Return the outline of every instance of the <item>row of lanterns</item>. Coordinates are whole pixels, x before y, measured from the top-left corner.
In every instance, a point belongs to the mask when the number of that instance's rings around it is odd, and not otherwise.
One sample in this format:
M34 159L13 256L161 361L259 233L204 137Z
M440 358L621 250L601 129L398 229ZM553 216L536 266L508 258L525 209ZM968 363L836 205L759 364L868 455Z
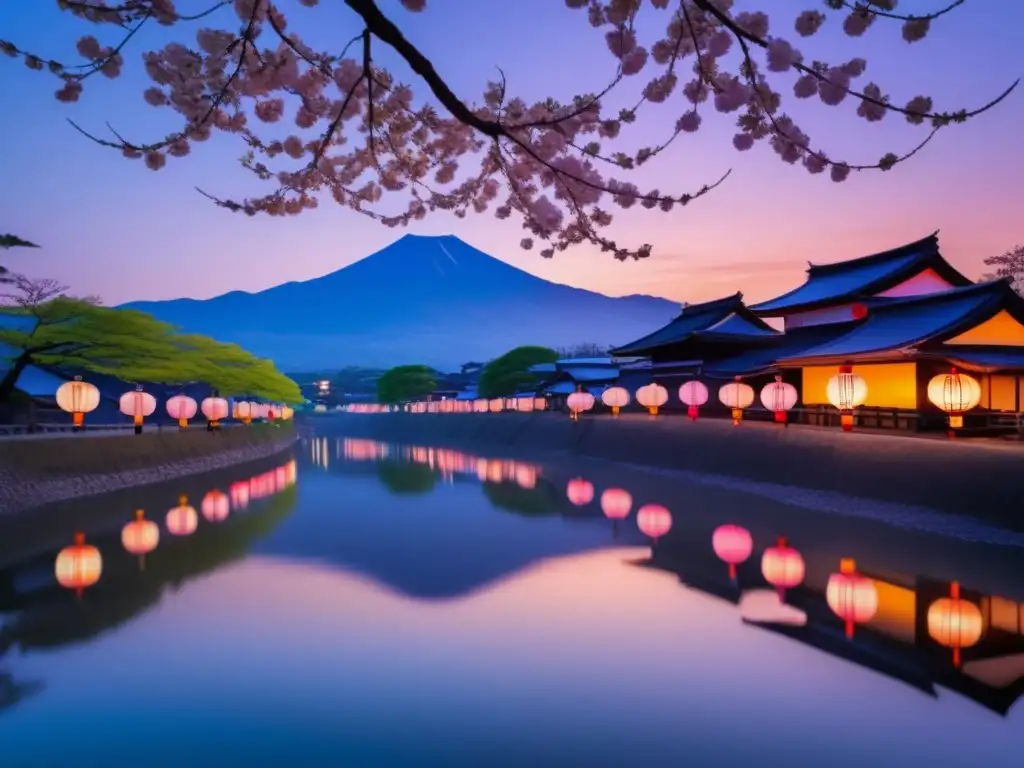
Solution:
M200 411L207 421L207 428L214 431L220 427L220 422L230 416L246 424L254 420L292 419L294 412L291 407L281 404L268 404L245 401L236 401L230 404L227 399L215 396L204 398L200 403L183 393L168 398L165 404L167 414L178 421L180 429L187 429L189 421ZM98 388L79 377L60 385L56 393L56 401L59 408L72 415L75 430L83 428L85 414L93 411L99 406L101 398ZM119 398L120 413L133 418L136 435L142 433L144 419L156 412L157 402L155 397L138 386L135 390L127 392Z
M952 368L949 373L937 375L928 382L927 395L930 402L947 414L950 432L963 426L963 414L979 405L981 397L981 386L977 380ZM848 366L842 366L837 374L830 378L826 387L826 398L840 413L842 430L853 430L855 409L866 402L869 390L865 379ZM775 380L762 387L759 398L762 406L773 413L777 423L787 424L789 411L797 405L799 398L797 388L776 375ZM734 426L741 422L744 413L755 401L755 389L738 378L718 388L718 400L730 410ZM699 380L690 380L679 386L678 395L690 418L696 420L700 410L709 400L709 388ZM635 394L637 402L654 416L668 402L669 392L660 384L653 382L639 388ZM601 402L616 415L631 402L630 392L623 387L612 385L601 394ZM595 396L582 390L569 395L568 402L571 416L575 421L582 412L591 410L595 404Z
M231 512L243 510L252 502L283 491L297 481L297 464L293 461L243 481L231 484L227 494L217 488L210 491L203 497L200 506L201 515L210 523L224 522ZM75 533L73 545L66 547L59 552L54 567L56 579L61 586L73 590L80 596L84 590L96 584L103 573L103 558L97 547L87 543L83 533ZM137 510L132 520L122 528L121 540L124 550L139 558L140 567L144 567L146 555L155 550L160 540L160 529L157 523L147 518L143 510ZM199 515L186 496L181 495L177 504L168 511L165 518L166 529L172 536L185 537L197 531Z
M959 583L953 582L950 588L950 595L934 601L928 608L926 623L930 637L938 643L952 650L953 664L959 668L961 661L961 649L977 645L984 633L984 621L978 605L961 597ZM826 602L837 617L843 621L846 635L853 639L856 625L870 622L877 613L879 602L878 588L873 580L858 572L854 559L841 559L838 571L830 574L825 591ZM802 554L781 536L773 546L766 548L761 557L761 571L765 581L777 590L780 601L784 600L786 591L798 587L805 581L806 567ZM717 557L727 565L729 578L736 581L738 567L750 559L754 551L753 537L747 529L733 524L724 524L715 529L712 535L712 547ZM666 508L657 504L647 504L637 509L636 522L639 530L655 542L672 528L672 516ZM601 511L615 525L629 516L634 503L631 494L622 488L608 488L601 493L600 502ZM586 506L595 499L594 485L581 477L569 481L566 491L567 498L574 506Z

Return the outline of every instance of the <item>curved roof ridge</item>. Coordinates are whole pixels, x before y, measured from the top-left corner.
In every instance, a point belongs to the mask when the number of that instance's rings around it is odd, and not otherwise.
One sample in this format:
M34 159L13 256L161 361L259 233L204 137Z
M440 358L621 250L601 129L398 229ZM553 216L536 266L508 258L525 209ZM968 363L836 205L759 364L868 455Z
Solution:
M817 265L809 262L807 273L809 277L817 275L830 274L889 260L900 258L917 253L926 247L930 250L920 255L938 255L938 238L939 230L934 230L930 235L894 248L863 256L827 264Z

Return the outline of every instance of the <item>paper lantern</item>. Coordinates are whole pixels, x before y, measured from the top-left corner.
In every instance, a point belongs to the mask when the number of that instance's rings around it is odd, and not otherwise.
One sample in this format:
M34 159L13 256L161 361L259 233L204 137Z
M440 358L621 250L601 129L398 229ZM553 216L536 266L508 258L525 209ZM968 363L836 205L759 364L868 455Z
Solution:
M846 636L852 639L854 635L855 625L865 623L874 618L878 608L878 590L873 580L857 573L855 561L851 559L842 559L840 565L840 572L831 574L826 587L826 595L827 603L836 615L844 621Z
M83 590L95 584L99 579L102 573L102 556L96 547L86 544L84 534L79 532L74 535L74 545L63 548L59 553L55 562L55 575L58 582L63 587L75 590L80 597Z
M734 381L724 385L719 390L719 399L722 404L731 409L731 414L734 425L739 425L743 417L743 411L754 402L754 390L748 385L743 383L738 376Z
M984 633L984 621L979 607L972 602L961 598L959 583L953 582L950 586L950 596L938 599L930 605L927 614L927 625L929 634L936 642L953 650L953 665L958 668L961 663L961 649L972 647L980 641Z
M516 464L514 471L514 478L517 485L526 490L531 490L536 487L537 479L537 468L530 465L520 464Z
M198 408L196 401L192 398L183 394L179 394L168 399L166 403L166 409L169 416L177 420L180 429L186 429L188 425L188 420L192 418L196 415Z
M100 394L98 389L93 385L83 381L79 375L72 381L66 382L57 389L55 397L57 405L65 412L72 414L74 430L82 429L84 421L84 414L94 411L100 403Z
M246 401L240 401L235 403L234 412L234 418L240 420L247 425L251 423L253 415L253 403Z
M219 490L214 489L207 493L204 497L201 504L201 511L204 518L210 522L220 522L226 519L230 510L230 504L228 496Z
M155 522L146 519L143 510L136 510L134 519L123 527L121 538L124 549L131 554L136 555L139 559L140 568L144 567L144 558L158 546L160 535L159 528Z
M208 428L212 430L218 429L220 425L220 420L228 418L229 409L228 402L224 398L216 397L206 397L201 404L201 411L208 422Z
M188 536L196 531L198 524L198 517L195 509L188 504L187 496L181 495L177 506L171 509L166 516L166 523L168 531L174 536Z
M592 502L594 495L594 488L591 483L582 478L576 478L569 481L567 488L567 498L574 506L584 506Z
M687 406L687 415L693 420L697 420L700 407L706 404L709 398L709 391L705 384L697 380L692 380L684 383L680 386L678 393L679 398L682 403Z
M516 410L523 412L532 412L534 409L534 397L521 397L516 399Z
M546 410L547 406L547 402L546 398L538 396L534 400L534 409L538 411Z
M739 526L731 524L720 525L713 533L712 544L715 554L723 561L728 564L730 579L736 580L737 576L737 566L747 561L753 552L753 544L752 537L749 531Z
M841 366L839 373L829 379L826 389L826 395L829 402L840 411L842 431L852 431L854 423L854 409L866 402L868 391L866 382L860 375L853 372L852 366Z
M489 400L488 407L489 412L494 413L498 413L502 412L504 408L504 404L503 399L499 398Z
M282 408L282 418L285 420L292 420L294 417L294 409L287 405Z
M776 376L774 381L766 385L761 391L760 399L763 406L774 414L775 422L787 424L787 414L796 404L798 400L798 393L796 387L782 380L782 376Z
M478 399L473 402L473 411L477 413L485 413L489 411L489 404L488 400L484 399Z
M119 409L122 414L133 418L135 434L141 434L143 426L144 417L152 415L155 411L157 404L155 398L150 394L143 391L141 386L137 386L135 390L123 394L119 401Z
M805 575L805 565L802 555L795 549L789 546L786 538L780 537L777 542L776 546L766 549L762 557L762 573L766 581L777 589L779 596L780 602L784 601L786 590L798 586L803 582Z
M640 531L656 542L672 528L672 519L670 511L659 504L648 504L641 507L637 513L637 524Z
M980 383L969 375L958 373L955 367L949 373L937 375L930 380L927 389L927 395L930 402L948 415L949 436L953 437L953 430L963 427L963 413L977 407L981 399L981 390Z
M653 382L639 388L636 393L637 402L643 407L647 408L650 414L653 416L657 415L660 407L664 405L668 400L668 391L661 385Z
M608 387L602 394L601 399L603 404L611 409L613 415L618 415L621 408L627 406L630 401L630 394L625 388L618 386Z
M229 488L230 501L232 509L237 511L247 507L250 499L249 492L249 486L248 482L234 482Z
M628 515L632 507L632 498L630 494L623 489L617 488L610 488L603 492L600 500L600 504L602 511L607 518L614 521L625 519Z
M567 399L567 405L573 420L577 420L580 413L591 410L596 402L593 394L580 390L569 395Z

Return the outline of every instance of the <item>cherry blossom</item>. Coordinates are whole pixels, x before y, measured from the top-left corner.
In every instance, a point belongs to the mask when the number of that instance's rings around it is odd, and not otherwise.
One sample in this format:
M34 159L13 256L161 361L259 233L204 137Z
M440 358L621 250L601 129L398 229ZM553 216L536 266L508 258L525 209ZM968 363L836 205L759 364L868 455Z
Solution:
M741 153L766 144L783 162L840 182L855 171L888 170L919 152L942 129L974 117L1005 100L1017 83L978 108L935 112L930 95L888 94L880 80L859 85L868 65L863 58L829 62L809 49L823 28L860 39L893 22L907 43L918 43L940 19L967 1L951 0L931 13L901 14L896 0L824 0L824 9L806 9L788 20L751 10L733 12L733 0L564 0L565 13L592 27L609 59L610 78L600 91L531 103L515 95L504 79L486 83L479 99L459 97L400 28L403 13L435 12L425 0L402 0L383 9L377 0L339 0L362 30L336 50L313 50L296 30L313 23L327 2L300 0L285 13L283 0L209 0L209 6L183 13L172 0L58 0L61 9L88 24L70 59L62 63L0 39L0 53L60 80L54 96L62 102L78 102L94 74L115 79L138 53L126 54L140 29L154 24L177 29L177 41L140 56L149 81L139 103L177 113L181 129L156 141L102 138L73 123L84 135L157 172L171 160L194 153L216 132L232 134L245 146L241 164L270 190L238 201L202 192L225 209L250 215L293 216L329 200L390 226L406 226L440 210L462 217L491 211L499 219L518 218L524 230L521 246L547 256L589 242L620 259L647 257L652 246L625 247L606 235L614 206L672 211L717 188L730 174L688 192L640 189L627 175L657 157L681 137L713 123L714 111L725 115L723 136ZM845 108L871 124L893 113L924 132L923 139L906 152L888 152L876 161L832 159L782 107L792 99ZM644 111L652 103L674 111L661 142L635 144ZM405 61L414 80L405 84L376 62L375 54L386 48ZM620 98L623 90L632 88L633 100Z

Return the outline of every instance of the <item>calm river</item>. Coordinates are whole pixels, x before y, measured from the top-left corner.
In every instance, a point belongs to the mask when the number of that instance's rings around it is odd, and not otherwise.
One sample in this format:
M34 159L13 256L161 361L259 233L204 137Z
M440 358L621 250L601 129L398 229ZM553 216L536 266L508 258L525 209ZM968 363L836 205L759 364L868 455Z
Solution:
M14 766L445 766L746 766L784 763L802 766L992 766L1019 764L1024 735L1024 603L1024 549L1018 535L908 509L868 508L852 500L819 499L598 463L530 464L483 453L395 446L333 436L310 438L274 462L39 510L30 517L0 523L0 764ZM69 549L79 531L95 549Z

